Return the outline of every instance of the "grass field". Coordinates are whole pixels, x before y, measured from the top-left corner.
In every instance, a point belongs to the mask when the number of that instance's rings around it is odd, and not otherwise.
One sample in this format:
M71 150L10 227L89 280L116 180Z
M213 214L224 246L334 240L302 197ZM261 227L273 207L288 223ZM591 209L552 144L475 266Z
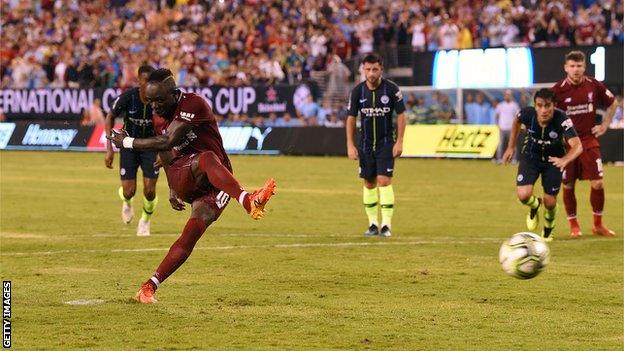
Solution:
M251 221L236 202L231 203L222 217L204 234L192 256L158 291L159 304L147 306L134 303L130 298L156 267L181 230L190 212L177 213L168 206L166 180L162 178L157 190L161 201L153 218L152 237L135 237L140 196L135 199L135 221L129 227L120 222L117 172L103 167L103 154L1 152L0 212L1 278L13 282L13 349L20 350L368 350L622 350L624 343L624 168L606 167L607 206L605 220L619 235L612 240L592 236L588 183L579 184L579 216L585 235L581 240L568 240L562 200L549 268L534 280L520 281L504 275L497 261L499 244L514 232L523 231L525 210L515 199L515 166L502 167L483 161L401 159L397 161L395 182L396 204L392 239L366 238L361 235L366 225L356 164L344 158L232 157L237 177L249 188L260 186L268 175L277 178L278 193L265 220ZM65 302L82 299L103 299L101 304L71 306Z

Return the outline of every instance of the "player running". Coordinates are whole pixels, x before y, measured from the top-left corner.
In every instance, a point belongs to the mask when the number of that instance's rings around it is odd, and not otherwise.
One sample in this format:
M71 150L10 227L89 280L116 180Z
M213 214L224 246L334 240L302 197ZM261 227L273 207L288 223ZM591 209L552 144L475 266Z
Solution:
M265 206L273 194L276 186L274 179L268 179L263 188L248 194L233 176L230 161L224 149L215 118L207 102L197 94L183 92L177 89L171 71L167 69L158 69L150 75L146 90L146 98L156 114L164 118L164 124L156 127L158 136L144 139L136 139L129 136L124 131L114 132L110 138L117 147L135 150L159 150L161 159L166 173L170 188L170 203L174 209L180 211L185 208L184 202L190 203L192 208L191 215L184 228L181 235L172 246L152 277L142 285L135 298L142 303L155 303L154 294L159 285L173 273L190 255L196 243L210 224L218 219L231 197L237 200L254 219L261 219L265 213Z
M401 92L395 82L382 78L383 66L381 58L375 54L367 54L363 60L363 67L366 77L365 81L355 86L350 94L346 127L346 133L348 157L353 160L359 159L359 175L363 180L363 202L369 221L369 226L363 235L370 236L378 235L385 237L391 237L391 222L394 208L394 194L391 182L394 168L394 159L402 154L404 133L406 124L405 107ZM355 139L356 119L359 115L361 119L359 146L355 147ZM380 228L378 220L378 210L380 206L382 220ZM396 111L397 115L396 131L393 121L393 115Z
M603 180L603 168L599 142L597 138L605 133L610 124L617 107L617 103L612 93L600 82L593 78L584 75L586 66L584 53L577 51L572 51L566 55L564 67L567 77L556 83L553 88L556 95L556 107L564 111L572 120L581 140L583 147L583 152L579 158L573 161L567 166L563 176L564 203L570 226L571 238L579 238L582 234L577 218L577 204L575 194L575 180L590 180L591 189L590 194L590 201L593 211L593 223L592 230L593 234L610 237L614 236L615 232L606 227L602 222L605 199ZM606 108L601 124L596 125L596 107Z
M132 205L132 200L136 191L136 182L137 171L140 166L143 174L143 190L144 194L142 215L139 221L137 231L137 236L150 236L150 219L157 204L156 187L158 176L158 170L153 166L156 159L156 151L120 149L120 167L121 187L117 190L122 202L121 218L124 223L129 224L132 220L134 215ZM121 94L114 102L112 110L107 115L105 125L106 135L110 135L116 118L123 118L124 128L129 136L136 138L145 138L155 136L152 118L152 108L146 103L145 90L149 76L155 69L148 65L142 65L138 71L139 86L128 90ZM111 142L107 140L107 150L105 158L105 166L112 169L114 154Z
M516 142L521 126L525 126L527 132L521 152L516 181L517 185L517 193L519 200L530 208L526 221L527 226L530 231L535 231L539 223L539 207L543 204L545 208L544 213L544 227L541 236L547 241L551 241L557 209L557 195L561 186L562 172L566 166L582 153L582 145L570 119L562 111L554 109L555 95L550 89L540 89L534 96L535 107L526 107L519 112L513 124L511 133L507 148L503 156L503 160L506 164L511 161L515 150ZM533 188L535 183L540 175L544 192L543 199L538 198L533 195ZM569 146L566 153L566 140Z

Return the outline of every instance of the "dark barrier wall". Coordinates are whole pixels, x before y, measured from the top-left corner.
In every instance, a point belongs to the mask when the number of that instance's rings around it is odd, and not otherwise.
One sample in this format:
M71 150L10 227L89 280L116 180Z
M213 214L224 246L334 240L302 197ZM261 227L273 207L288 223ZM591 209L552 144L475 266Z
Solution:
M96 99L100 100L102 110L106 113L110 110L116 98L120 93L120 89L57 89L0 89L0 108L9 120L22 119L42 119L79 120L83 111L90 108ZM272 112L280 114L286 112L295 113L295 106L301 104L310 93L310 88L306 85L293 86L287 85L277 85L275 86L253 86L231 87L216 86L193 88L182 88L188 92L194 92L207 99L216 114L225 115L229 113L261 114L266 115Z
M231 154L262 154L346 156L346 140L344 128L309 127L297 128L268 128L262 129L255 127L219 127L226 150ZM82 127L76 123L54 122L35 122L20 121L12 123L0 123L0 149L13 150L61 150L84 151L104 151L106 142L103 126L91 127ZM624 161L624 129L610 129L600 139L603 162L609 162ZM417 138L410 143L419 143Z
M559 81L565 76L563 69L564 58L567 53L573 50L579 50L585 53L587 57L587 67L586 74L593 77L604 68L604 83L607 85L622 85L624 73L622 61L624 63L624 47L621 45L599 47L593 46L572 47L534 48L530 49L532 60L532 67L526 67L526 69L533 72L533 83L547 83ZM423 86L430 86L434 85L433 81L434 71L434 63L437 52L413 53L413 70L412 85ZM453 70L457 67L438 67L439 70Z

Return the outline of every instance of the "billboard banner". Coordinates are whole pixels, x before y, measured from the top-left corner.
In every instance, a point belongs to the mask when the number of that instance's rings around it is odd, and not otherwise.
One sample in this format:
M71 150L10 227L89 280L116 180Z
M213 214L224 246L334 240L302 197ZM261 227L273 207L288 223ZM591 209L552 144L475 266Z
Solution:
M403 148L403 157L445 157L468 158L492 158L495 154L498 144L500 136L498 127L494 125L410 125L406 127Z
M104 113L109 113L115 99L122 91L118 89L85 89L54 88L50 89L0 89L0 109L9 120L22 119L40 119L79 120L83 112L91 107L98 100ZM311 93L308 85L276 85L274 86L249 86L233 87L217 86L190 88L180 88L184 91L197 93L206 99L213 109L214 113L225 116L229 113L255 115L267 115L272 112L280 114L287 112L296 114L296 107L304 103L306 98Z
M260 128L252 126L219 127L226 151L231 154L288 155L317 156L334 156L347 157L345 128L308 127L291 127ZM405 130L403 157L491 159L494 155L500 138L498 127L494 125L408 125ZM19 121L12 123L0 123L0 150L39 150L62 151L106 151L105 131L103 126L87 127L58 121L36 122ZM624 142L624 129L609 129L600 139L603 162L624 162L624 151L621 146ZM521 134L519 144L523 139ZM121 128L121 124L114 127Z
M12 123L0 123L0 131L4 131L7 125L13 125L11 135L0 134L1 138L8 138L8 142L4 143L0 143L0 148L5 149L12 150L73 150L80 151L85 150L94 127L83 127L77 123L70 123L54 121L48 121L39 123L18 122Z

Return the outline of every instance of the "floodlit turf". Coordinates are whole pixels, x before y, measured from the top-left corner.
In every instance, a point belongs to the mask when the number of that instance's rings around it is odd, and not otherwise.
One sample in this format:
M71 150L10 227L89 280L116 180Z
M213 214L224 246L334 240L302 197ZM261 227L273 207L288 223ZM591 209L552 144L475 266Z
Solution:
M623 236L624 168L606 167L607 200L605 222L619 233L616 239L592 237L588 184L584 181L578 188L580 222L585 236L578 240L569 240L561 199L550 266L537 278L523 282L504 275L498 263L499 243L515 232L524 231L525 208L515 200L515 166L500 167L486 161L430 160L404 159L397 161L395 183L396 207L392 239L362 237L366 224L356 163L345 158L232 157L236 176L249 188L259 187L269 175L277 179L278 194L271 200L267 217L259 222L249 219L238 204L233 201L219 221L207 230L190 259L157 291L158 305L142 306L130 300L142 282L151 275L184 225L190 210L178 214L169 207L164 176L158 186L159 204L153 219L152 237L135 237L141 197L135 198L135 220L128 226L121 223L117 172L104 168L103 154L1 152L0 214L1 278L13 281L13 347L17 350L149 350L361 350L621 350L624 340L624 263ZM104 301L93 305L69 305L65 302L83 299Z

